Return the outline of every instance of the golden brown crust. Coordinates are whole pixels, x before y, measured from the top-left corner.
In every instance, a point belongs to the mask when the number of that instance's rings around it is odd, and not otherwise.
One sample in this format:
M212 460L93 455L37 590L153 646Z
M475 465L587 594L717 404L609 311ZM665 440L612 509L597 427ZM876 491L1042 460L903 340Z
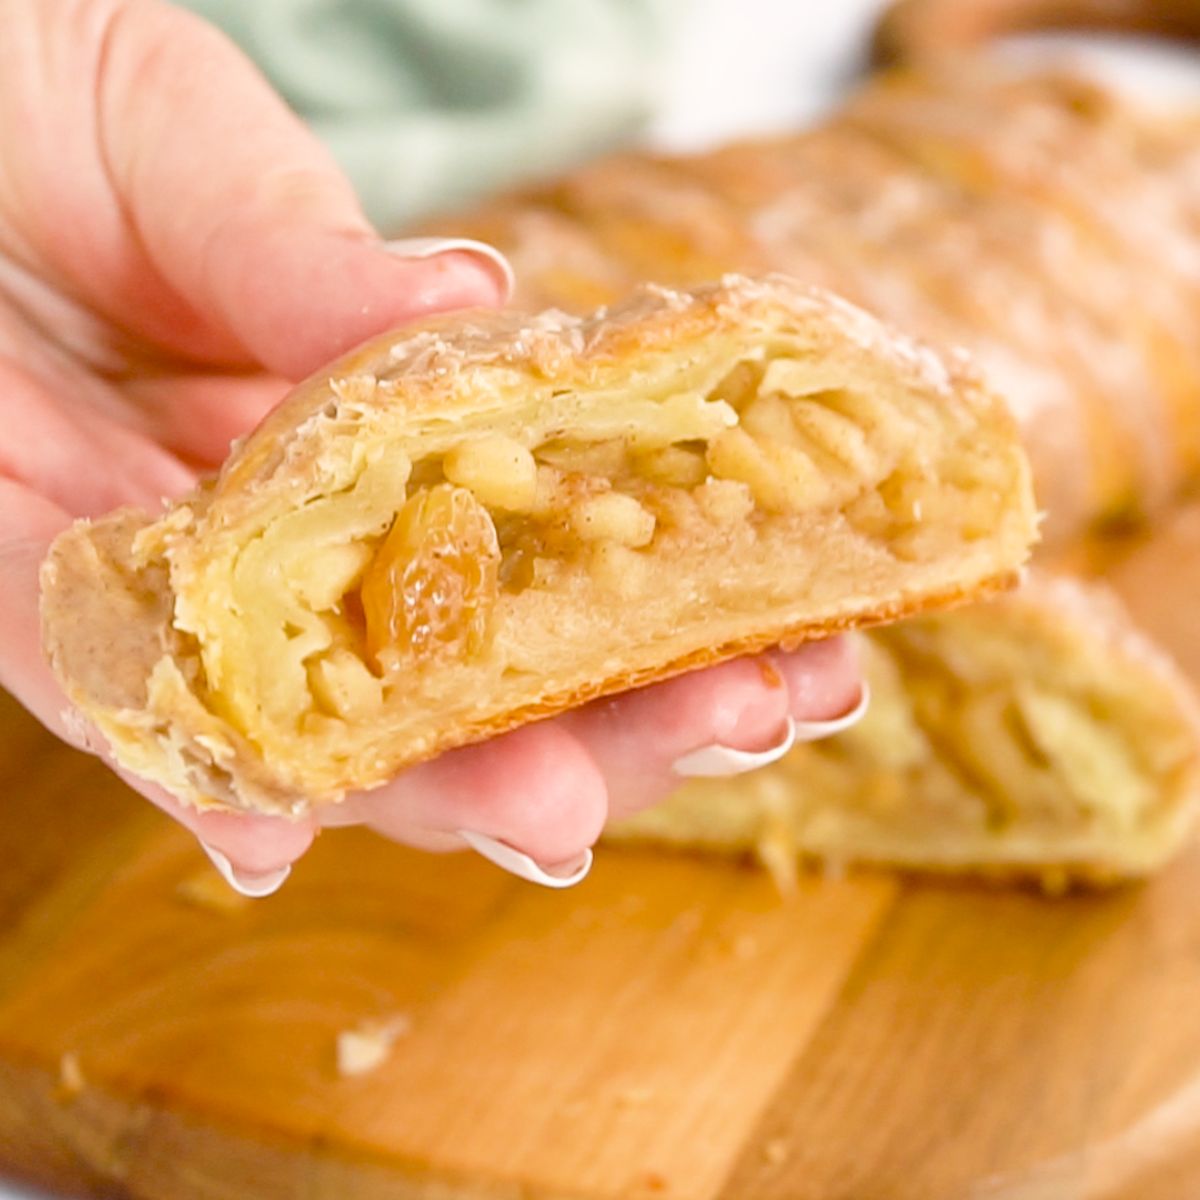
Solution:
M1200 8L1188 0L971 0L895 0L880 19L873 36L874 61L887 65L933 62L954 58L1014 34L1061 30L1098 30L1166 36L1191 41L1200 40Z
M756 654L775 646L793 650L806 643L915 616L986 600L1017 585L1019 572L1010 571L982 580L968 588L956 588L892 600L846 617L817 621L802 621L765 627L754 635L700 648L687 654L644 669L620 672L593 680L570 691L544 695L535 702L474 724L465 724L444 732L421 756L425 759L454 748L489 738L536 720L548 718L596 699L656 683L741 656Z

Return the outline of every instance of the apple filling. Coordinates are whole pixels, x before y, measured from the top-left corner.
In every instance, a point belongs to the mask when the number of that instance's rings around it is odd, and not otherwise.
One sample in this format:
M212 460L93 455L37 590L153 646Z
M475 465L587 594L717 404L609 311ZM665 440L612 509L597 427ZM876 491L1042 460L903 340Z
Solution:
M1020 642L1021 629L1008 630L1009 643L984 631L964 629L959 643L952 620L934 619L906 631L883 631L873 637L872 670L877 711L866 728L812 749L818 776L834 782L849 812L884 821L925 821L950 831L964 827L996 835L1023 831L1102 828L1131 832L1153 812L1157 779L1170 772L1178 746L1160 736L1151 713L1142 714L1141 737L1128 737L1129 707L1118 707L1122 698L1095 682L1080 688L1056 670L1058 656L1036 657L1043 647Z
M213 703L244 728L261 719L305 737L338 739L347 723L364 739L381 707L410 714L414 726L450 697L470 709L474 677L517 690L521 679L556 677L564 661L591 645L596 660L578 669L597 679L612 671L615 653L641 636L693 646L700 627L715 646L736 638L765 611L789 612L801 596L813 612L832 612L860 587L899 569L918 581L927 564L954 556L968 573L990 556L1023 469L1017 456L987 453L989 432L970 412L917 389L845 385L846 371L780 344L694 361L620 391L561 392L496 419L450 423L423 437L415 462L387 438L350 437L340 444L358 459L344 486L279 514L236 555L234 603L251 617L258 667L248 674L233 644L209 662L213 679L227 678ZM330 383L343 400L377 383L351 378ZM353 752L383 762L387 745L371 740Z
M897 863L938 870L994 865L1013 870L1068 871L1082 863L1118 874L1144 871L1172 848L1194 771L1194 732L1172 689L1122 661L1127 649L1077 635L1068 602L1060 624L1053 610L1030 614L1017 593L1014 600L911 621L871 633L862 642L864 669L871 685L872 703L862 722L835 737L797 747L782 761L737 781L736 792L723 780L690 781L664 805L624 821L611 836L751 850L785 876L800 856Z

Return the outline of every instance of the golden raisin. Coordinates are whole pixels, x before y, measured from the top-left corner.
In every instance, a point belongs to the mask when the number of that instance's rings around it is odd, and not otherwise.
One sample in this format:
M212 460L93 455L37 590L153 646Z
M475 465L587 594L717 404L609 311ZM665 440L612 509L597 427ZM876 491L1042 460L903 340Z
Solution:
M495 527L490 516L469 491L446 483L413 494L402 508L365 575L361 591L368 653L380 667L390 666L400 659L441 654L461 656L477 650L485 635L498 590L500 554Z

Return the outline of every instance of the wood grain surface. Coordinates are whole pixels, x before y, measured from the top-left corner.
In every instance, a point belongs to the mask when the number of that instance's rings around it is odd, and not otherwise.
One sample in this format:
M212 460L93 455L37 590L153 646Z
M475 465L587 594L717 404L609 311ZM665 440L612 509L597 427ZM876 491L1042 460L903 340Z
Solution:
M516 1197L843 1200L1092 1200L1122 1196L1167 1200L1200 1195L1200 851L1193 850L1148 886L1050 900L1028 892L903 880L880 874L809 880L785 902L759 872L734 864L602 848L591 879L567 894L538 891L471 857L429 858L350 831L326 834L276 898L251 903L228 895L191 841L89 760L58 745L6 700L0 725L0 1169L73 1195L179 1200L509 1200ZM1200 673L1200 510L1113 571L1132 605ZM377 1069L349 1078L337 1072L338 1035L380 1026L397 1035Z

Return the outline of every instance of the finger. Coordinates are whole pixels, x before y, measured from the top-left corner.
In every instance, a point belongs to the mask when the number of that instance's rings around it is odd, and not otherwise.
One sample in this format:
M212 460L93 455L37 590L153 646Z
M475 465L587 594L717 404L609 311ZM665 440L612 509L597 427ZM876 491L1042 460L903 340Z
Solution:
M253 429L287 391L289 385L281 378L263 373L230 374L197 372L146 377L122 381L121 390L138 409L142 424L154 439L193 464L212 467L221 464L230 452L230 442Z
M448 753L433 761L411 769L383 788L347 799L331 823L361 822L390 838L427 849L450 849L459 846L458 831L465 830L503 841L544 864L568 862L594 843L604 825L607 813L607 794L601 772L579 741L557 722L535 723L487 742Z
M504 284L494 261L462 250L417 260L389 254L365 221L350 185L327 152L230 41L197 18L164 4L138 3L121 5L109 22L100 84L100 134L111 177L156 273L194 310L203 329L190 328L181 349L219 356L238 352L282 375L295 379L369 336L432 311L500 302ZM140 315L162 341L175 344L177 325L159 323L142 303Z
M71 729L65 714L69 707L41 652L39 601L39 568L52 539L72 521L68 512L13 480L0 476L0 615L0 684L57 736L75 745L82 744L78 732Z
M421 261L387 255L365 221L350 186L329 155L229 40L195 16L154 0L42 0L6 7L5 37L0 39L0 106L15 113L30 110L29 96L54 95L55 103L31 109L20 158L0 173L6 220L0 227L0 247L65 294L77 297L117 326L178 354L207 361L267 367L295 379L367 336L430 311L497 302L504 285L494 260L460 251Z
M788 692L775 669L764 670L763 659L738 659L595 703L559 718L588 750L604 777L613 817L639 810L665 797L683 782L673 771L673 762L700 747L716 744L749 751L777 743L788 716Z
M0 438L0 475L21 482L73 516L93 516L128 503L153 510L166 497L187 490L194 482L194 476L178 459L137 432L83 406L69 408L42 378L12 361L0 357L0 422L9 433ZM63 379L59 388L69 392L73 383ZM19 514L10 519L19 524Z
M856 656L844 639L815 643L791 654L779 651L757 658L736 660L590 705L561 719L589 751L603 775L610 798L610 815L616 818L652 805L676 790L683 781L674 764L702 747L719 746L753 752L778 745L788 717L809 722L839 716L854 705L861 685Z
M315 818L294 819L256 814L209 810L201 811L182 803L163 789L119 768L118 773L127 784L195 835L202 847L232 887L248 895L264 895L278 889L292 866L309 849L315 836L317 824Z
M797 721L811 722L834 719L854 709L861 699L863 682L858 638L854 636L843 636L807 644L790 653L779 650L770 651L766 658L782 677L788 691L790 715Z

